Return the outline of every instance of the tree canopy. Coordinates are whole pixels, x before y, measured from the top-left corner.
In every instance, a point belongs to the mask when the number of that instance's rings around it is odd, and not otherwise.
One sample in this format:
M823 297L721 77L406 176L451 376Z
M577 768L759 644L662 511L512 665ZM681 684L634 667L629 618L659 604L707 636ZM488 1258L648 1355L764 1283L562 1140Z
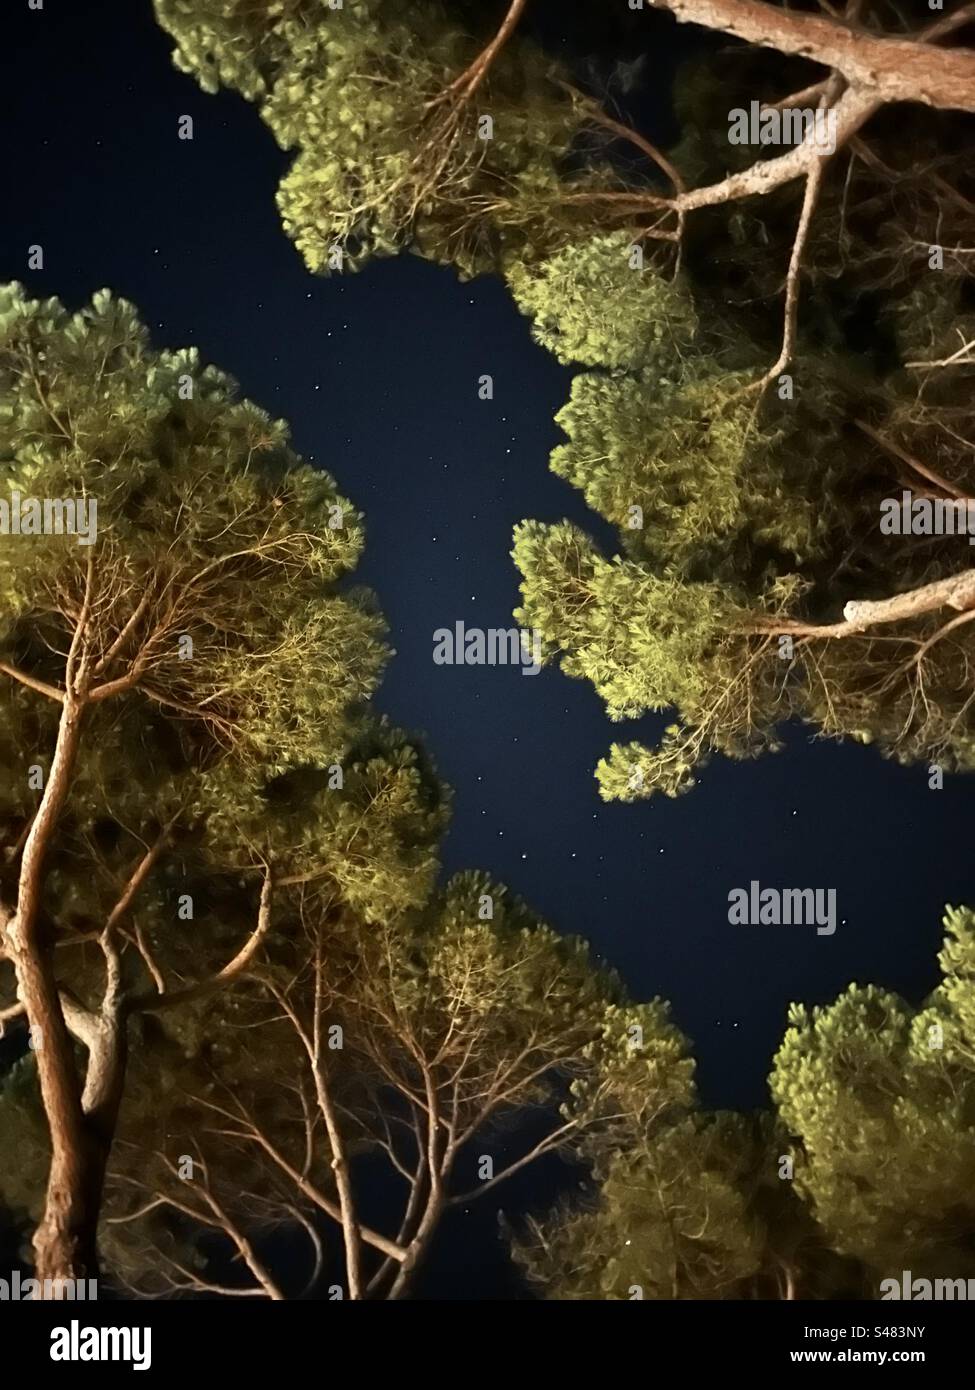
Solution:
M234 382L190 353L154 352L131 306L103 292L76 315L54 301L31 301L14 285L0 296L0 453L12 498L87 499L98 528L89 545L72 533L7 537L0 553L3 726L3 1022L24 1018L30 1027L52 1147L46 1203L34 1246L44 1276L94 1264L94 1234L101 1184L124 1084L129 1020L145 1011L167 1011L230 983L250 966L298 887L339 901L369 922L423 902L432 884L447 798L421 751L367 710L386 657L382 620L370 596L340 585L362 548L362 519L326 474L301 463L288 447L286 428L238 396Z
M528 1165L567 1151L578 1136L602 1127L617 1074L631 1065L624 1043L635 1025L644 1030L641 1107L667 1108L683 1090L690 1067L683 1040L660 1003L641 1007L627 1001L619 980L592 962L583 943L557 935L501 886L476 873L454 876L423 908L373 928L323 917L306 903L288 949L278 952L231 997L214 1000L223 1025L208 1029L215 1043L193 1056L163 1107L137 1090L123 1119L119 1166L109 1175L117 1267L138 1290L212 1289L215 1275L206 1255L215 1235L248 1273L230 1293L288 1298L306 1284L320 1296L399 1299L408 1294L445 1217L491 1195ZM301 1240L302 1261L269 1235L283 1229ZM193 1258L173 1247L177 1231L193 1246Z
M563 1299L871 1297L898 1270L974 1278L975 912L948 910L940 986L918 1007L878 986L852 985L830 1005L794 1004L770 1080L771 1107L756 1116L709 1111L696 1090L691 1046L663 1000L633 1001L618 978L484 873L437 878L450 797L421 745L370 706L389 653L377 600L352 584L365 522L331 476L293 453L285 423L271 418L193 350L154 350L133 306L104 290L79 312L0 287L0 463L10 496L0 546L0 1028L15 1033L17 1054L0 1087L0 1198L27 1235L40 1278L104 1275L130 1293L395 1299L408 1296L450 1211L494 1193L534 1162L563 1159L564 1198L548 1212L505 1220L514 1260L535 1293ZM613 549L569 521L524 520L514 535L521 624L540 633L545 657L595 687L612 722L665 714L659 744L614 743L596 771L605 800L683 794L714 752L742 759L780 748L787 720L946 771L975 767L975 574L960 549L973 508L971 394L975 338L969 224L975 193L966 157L975 90L967 5L922 24L870 3L827 15L751 0L647 0L614 25L695 24L700 41L669 94L680 136L664 151L568 53L552 58L524 0L492 6L385 0L155 0L178 67L211 93L227 87L253 103L291 161L277 193L283 225L311 272L340 273L407 249L461 273L502 276L540 347L576 370L550 466L617 535ZM808 110L832 122L829 150L807 133L768 158L729 138L729 118L754 103L761 118Z
M617 742L597 769L602 797L627 800L686 791L712 752L743 758L780 747L784 722L801 719L821 735L875 744L884 754L954 770L973 766L971 619L975 582L958 537L972 495L970 409L974 332L967 224L972 192L965 162L975 56L962 42L971 17L965 6L910 29L869 4L844 20L748 0L648 0L615 21L632 47L670 12L701 31L700 57L685 64L671 93L680 141L665 153L562 54L556 62L541 47L524 0L485 16L480 7L372 2L334 8L325 0L259 7L239 0L156 0L159 20L176 41L176 63L209 90L231 86L253 102L294 160L278 191L284 225L313 271L336 272L406 247L461 270L504 273L540 344L583 369L558 420L567 437L551 464L619 534L613 555L569 522L523 522L512 553L523 579L519 622L540 632L548 657L596 687L613 722L673 710L657 747ZM830 145L789 137L772 159L729 139L729 115L756 102L762 117L816 110L832 123ZM921 508L916 525L884 524L904 493ZM894 102L914 103L908 142ZM704 30L740 40L715 53Z
M624 1118L608 1132L580 1135L579 1149L591 1178L584 1197L569 1200L515 1234L514 1256L543 1296L558 1298L879 1298L882 1281L908 1270L922 1278L972 1279L972 1199L975 1051L972 1046L972 965L975 949L975 916L969 908L946 913L941 982L919 1009L877 987L852 987L826 1007L793 1005L770 1080L773 1109L757 1116L702 1112L686 1094L683 1107L649 1115L623 1104Z

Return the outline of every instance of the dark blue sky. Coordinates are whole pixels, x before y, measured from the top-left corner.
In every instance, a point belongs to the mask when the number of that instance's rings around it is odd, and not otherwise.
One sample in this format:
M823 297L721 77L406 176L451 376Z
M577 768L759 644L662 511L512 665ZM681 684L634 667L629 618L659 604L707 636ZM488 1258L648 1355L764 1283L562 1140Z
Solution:
M666 996L695 1044L706 1101L726 1105L758 1104L789 1000L827 1001L852 981L880 983L918 999L935 981L942 904L975 899L971 838L972 778L950 778L942 792L929 791L924 769L899 769L866 750L810 742L796 729L787 754L742 766L716 762L689 797L628 807L599 802L591 769L613 739L652 734L661 721L612 727L591 688L550 670L530 679L514 668L440 667L432 662L432 632L444 625L509 626L518 579L509 556L512 526L523 518L572 519L607 536L573 490L547 471L547 455L559 436L551 418L568 394L570 375L535 345L500 282L469 282L407 256L344 279L312 279L279 226L273 193L285 161L253 109L234 96L207 97L170 67L168 38L152 23L150 0L49 0L41 13L7 0L2 67L5 203L0 230L0 275L77 306L103 285L135 302L159 346L196 345L262 406L290 421L297 449L326 467L366 515L368 545L361 576L378 591L396 649L378 701L397 723L424 732L441 773L455 788L455 817L443 851L446 868L483 867L504 880L561 930L583 935L622 972L636 996ZM755 878L764 885L836 888L841 923L830 939L802 927L730 927L727 892ZM476 381L485 372L495 379L494 401L479 401ZM44 272L27 270L27 246L44 245ZM194 117L194 141L176 139L181 114Z

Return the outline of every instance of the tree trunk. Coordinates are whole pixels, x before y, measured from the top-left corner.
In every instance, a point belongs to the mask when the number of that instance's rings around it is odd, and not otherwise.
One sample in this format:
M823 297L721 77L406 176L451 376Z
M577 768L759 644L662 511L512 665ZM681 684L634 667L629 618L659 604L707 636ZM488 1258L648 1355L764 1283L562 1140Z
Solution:
M97 1224L109 1149L124 1075L124 1024L116 1017L102 1019L77 1006L67 1005L76 1018L76 1033L89 1049L89 1066L84 1095L50 949L38 934L45 856L67 797L80 741L84 704L68 690L64 694L57 738L47 783L22 853L16 910L6 929L7 951L16 971L19 998L27 1015L51 1142L51 1160L43 1215L34 1236L36 1276L41 1280L97 1278Z
M43 1218L34 1235L36 1272L39 1279L98 1278L97 1233L106 1173L123 1090L127 1058L127 1027L124 1019L79 1013L69 1006L68 1013L77 1037L87 1046L89 1055L79 1127L66 1132L52 1126L52 1159Z
M34 1234L35 1272L39 1280L90 1279L98 1277L97 1244L97 1227L108 1152L89 1136L62 1138L52 1131L55 1147L51 1162L43 1217Z
M387 1301L396 1301L408 1295L414 1278L428 1252L430 1244L438 1226L444 1210L443 1192L438 1178L430 1193L424 1213L415 1235L408 1245L405 1259L401 1262L397 1275L386 1296Z

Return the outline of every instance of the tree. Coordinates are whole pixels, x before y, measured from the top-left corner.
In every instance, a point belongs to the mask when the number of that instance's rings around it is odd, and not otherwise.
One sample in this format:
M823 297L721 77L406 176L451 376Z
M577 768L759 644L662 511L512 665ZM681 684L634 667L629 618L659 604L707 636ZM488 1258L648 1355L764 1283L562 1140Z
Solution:
M783 1124L794 1138L796 1184L836 1250L859 1259L874 1273L872 1296L877 1297L877 1281L908 1269L923 1277L972 1277L975 1272L975 1205L972 1198L972 1174L975 1169L975 1056L973 1024L972 961L975 957L975 915L968 909L947 912L941 983L919 1010L878 987L851 987L831 1005L813 1008L792 1006L789 1027L775 1060L770 1085Z
M103 291L77 315L53 301L30 301L16 284L0 292L0 452L13 515L40 516L49 504L87 507L87 537L52 525L0 540L2 753L0 812L5 847L0 890L1 1023L26 1020L46 1118L49 1170L33 1246L39 1278L84 1277L96 1269L95 1237L104 1177L124 1086L130 1030L135 1017L187 1007L234 982L253 965L299 887L330 892L369 921L425 900L435 872L435 845L444 823L444 793L418 750L369 715L365 705L385 662L381 619L368 595L338 588L363 545L361 519L327 475L303 465L288 448L286 427L238 396L234 382L190 352L154 352L131 306Z
M244 1282L220 1291L279 1298L298 1291L265 1240L270 1229L300 1232L309 1254L310 1289L332 1288L353 1299L406 1297L446 1213L484 1198L532 1162L570 1149L582 1134L608 1125L618 1072L640 1068L640 1109L668 1110L684 1092L691 1065L664 1006L629 1004L616 977L592 964L582 942L557 936L500 886L479 874L456 875L423 909L364 931L349 923L339 932L325 913L301 911L304 934L294 957L283 957L252 978L246 1007L235 996L236 1018L189 1083L170 1093L171 1109L135 1102L112 1182L119 1198L110 1218L120 1233L118 1267L139 1290L214 1289L214 1275L202 1261L172 1250L174 1214L199 1237L214 1232L249 1272ZM400 1191L393 1230L379 1231L366 1218L368 1190ZM629 1039L641 1035L639 1063L630 1058ZM181 1154L194 1160L181 1173Z
M975 1214L971 1192L975 1158L975 990L975 915L970 908L946 911L941 983L918 1009L876 986L852 986L827 1006L793 1005L769 1083L775 1110L754 1116L700 1111L690 1084L664 1111L640 1111L640 1076L617 1071L601 1099L618 1113L611 1124L581 1128L573 1141L590 1174L583 1197L567 1201L513 1234L514 1256L535 1285L554 1298L878 1298L881 1281L909 1270L921 1279L973 1278Z
M759 1256L755 1231L728 1167L730 1155L721 1152L719 1130L688 1119L664 1129L651 1145L620 1148L607 1160L595 1201L590 1205L566 1205L542 1222L530 1221L527 1236L515 1244L516 1258L550 1299L692 1299L725 1297L756 1270Z
M781 747L781 724L801 719L823 735L872 743L903 762L936 762L944 772L974 765L971 620L975 610L975 571L966 567L956 537L971 529L971 346L975 333L971 312L963 117L919 117L906 148L901 126L881 110L864 136L844 130L843 108L857 93L852 80L833 109L837 89L820 84L777 102L778 73L758 56L739 49L685 73L676 100L685 135L670 159L705 186L669 202L680 224L680 262L644 257L639 234L595 235L529 267L509 267L508 280L539 341L562 360L585 366L558 421L569 439L552 455L552 466L619 532L619 554L606 556L578 526L525 522L516 531L513 555L524 580L518 621L541 632L546 654L569 675L593 681L613 721L674 709L657 748L617 742L596 770L603 798L628 800L686 791L713 752L744 758ZM727 144L729 101L745 106L757 93L766 112L823 98L837 116L837 149L827 157L808 142L771 161L749 166L741 147ZM806 192L793 245L785 185L805 165ZM681 7L681 14L763 13L776 46L777 12L766 6ZM972 18L962 9L908 44L913 56ZM840 24L790 12L782 24L816 32L841 33ZM782 259L787 263L784 330L776 307ZM810 282L803 320L797 313L800 269ZM730 158L744 167L721 179ZM902 524L904 493L912 521Z
M463 6L458 20L447 15L441 6L404 0L365 0L337 9L324 0L293 0L275 7L243 0L156 0L157 18L176 41L175 63L209 91L228 86L256 104L279 144L296 155L277 192L284 228L313 272L355 269L372 256L392 255L412 243L433 259L458 264L470 273L490 267L508 239L519 245L551 234L552 225L572 218L571 210L560 207L558 166L580 121L570 96L547 80L549 61L527 42L508 42L526 0L513 0L508 17L482 51L466 32L467 23L483 32L484 18L477 5Z
M729 1152L716 1127L704 1124L698 1114L692 1064L685 1058L660 1078L652 1010L625 1029L614 1029L603 1038L602 1066L574 1082L574 1102L589 1122L575 1137L576 1158L588 1167L590 1180L583 1200L564 1201L543 1220L529 1219L525 1232L513 1236L513 1254L531 1282L553 1298L668 1298L720 1296L725 1287L751 1271L755 1258L753 1234L729 1169Z
M488 879L464 876L430 900L447 797L418 747L368 713L367 701L383 664L382 623L369 596L339 586L361 548L361 521L327 476L308 469L288 450L285 428L237 396L233 382L189 353L153 352L131 306L103 292L77 315L11 286L0 301L0 390L3 460L16 514L31 516L31 499L86 504L90 527L8 535L2 550L3 800L3 1024L28 1024L30 1047L4 1080L4 1202L35 1217L35 1269L43 1280L92 1276L107 1170L113 1215L101 1228L110 1269L132 1273L130 1226L147 1230L170 1281L199 1278L200 1258L187 1252L187 1222L230 1241L263 1294L282 1292L258 1248L269 1225L306 1233L317 1272L324 1248L314 1222L331 1217L342 1234L344 1283L351 1297L405 1294L446 1210L481 1195L604 1116L597 1103L631 1026L646 1031L648 1091L662 1106L690 1064L662 1006L629 1006L615 978L593 967L581 942L561 940ZM379 1158L407 1183L398 1232L384 1237L362 1219L352 1167ZM514 1126L523 1146L504 1160L489 1147L499 1127ZM325 1042L336 1025L346 1041L333 1061ZM581 1074L589 1077L584 1104L566 1089Z
M529 1216L521 1229L512 1231L513 1257L543 1296L558 1299L658 1300L829 1297L857 1296L864 1285L856 1262L835 1255L790 1181L787 1138L773 1115L702 1111L689 1076L668 1107L649 1106L638 1052L627 1067L616 1069L599 1105L615 1112L610 1122L588 1126L575 1138L578 1157L589 1169L582 1195L563 1201L542 1217Z
M566 65L547 62L525 32L530 5L512 0L485 33L479 10L369 3L333 12L324 0L267 8L236 0L157 0L158 17L177 42L176 62L210 90L229 85L256 102L282 145L298 152L278 194L286 226L313 271L340 269L406 247L462 270L503 272L544 346L593 369L578 378L560 421L569 438L552 463L619 532L620 554L607 558L574 527L525 523L516 533L514 557L525 579L519 621L537 628L568 674L593 680L613 721L674 708L658 749L616 743L597 769L602 796L627 800L686 790L713 751L740 758L780 747L782 723L800 718L824 735L867 742L904 761L933 760L946 770L972 766L971 616L975 611L975 572L953 553L959 513L971 499L970 381L974 365L967 223L973 205L964 156L975 52L956 45L972 14L964 5L907 34L887 32L888 12L857 4L831 17L749 0L664 0L639 6L741 41L683 72L673 94L683 138L667 154L583 88ZM798 137L768 160L729 140L729 111L758 99L763 120L806 111L830 122L830 142ZM903 487L920 506L919 534L886 534L880 518ZM629 14L631 42L670 22L655 14ZM908 145L894 103L914 103Z

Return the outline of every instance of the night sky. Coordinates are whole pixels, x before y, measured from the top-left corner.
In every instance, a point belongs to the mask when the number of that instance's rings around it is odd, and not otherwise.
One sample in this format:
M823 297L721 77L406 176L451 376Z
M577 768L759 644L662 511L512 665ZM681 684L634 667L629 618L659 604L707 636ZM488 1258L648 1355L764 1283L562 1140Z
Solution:
M751 1107L765 1100L765 1080L790 1000L827 1001L852 981L878 983L918 1000L936 982L941 906L975 899L970 819L975 789L972 778L949 778L943 791L928 791L925 768L900 769L869 750L810 741L806 730L792 730L787 753L748 764L714 763L690 796L629 806L601 804L591 771L613 739L654 738L664 719L611 726L591 688L550 669L531 679L514 667L440 667L432 662L432 631L442 626L508 627L517 598L517 574L509 557L512 527L523 518L571 518L612 546L612 537L570 486L547 472L547 456L560 437L551 417L567 397L571 375L535 344L501 283L486 277L470 283L408 255L330 281L310 277L280 226L273 194L286 161L252 107L230 93L210 98L170 66L170 40L154 24L149 0L47 0L43 12L28 12L26 0L4 0L2 71L4 205L0 228L0 276L77 308L103 285L134 302L158 346L195 345L263 407L290 422L297 451L328 469L367 518L367 550L357 577L376 589L396 648L377 702L398 725L423 732L441 774L455 788L455 814L444 848L445 871L479 867L502 879L561 931L581 935L622 972L634 996L665 996L695 1045L705 1103ZM840 924L831 938L808 927L731 927L727 920L729 890L756 878L764 885L836 888ZM27 270L27 247L44 245L44 271ZM478 377L494 376L494 401L478 399ZM176 138L183 113L194 117L194 140Z

